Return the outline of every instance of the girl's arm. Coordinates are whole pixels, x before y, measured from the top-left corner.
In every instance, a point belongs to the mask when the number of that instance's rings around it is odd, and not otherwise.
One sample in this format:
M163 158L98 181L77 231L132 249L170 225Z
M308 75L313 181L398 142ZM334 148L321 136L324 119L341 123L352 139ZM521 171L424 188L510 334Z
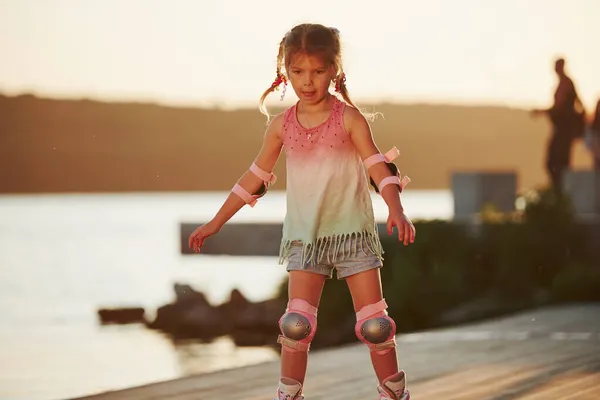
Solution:
M389 214L386 225L388 234L392 235L394 226L396 226L398 234L398 239L406 246L414 242L415 236L415 228L411 221L406 217L401 201L400 196L402 182L398 176L392 175L390 170L385 162L376 162L368 167L368 173L376 184L382 197L388 206ZM354 108L346 106L344 116L344 123L352 141L364 162L372 156L378 157L383 157L374 142L368 122L360 112Z
M370 127L364 116L356 109L352 107L345 107L344 120L346 129L350 136L363 161L373 155L381 153L380 152L373 139ZM398 185L390 184L385 186L380 193L387 205L391 213L402 214L404 211L399 194L400 192ZM369 174L378 187L383 179L392 176L392 175L386 163L381 162L373 165L367 170Z
M283 146L281 133L283 126L283 114L279 114L272 119L265 132L262 147L254 162L255 165L264 172L271 173L275 166L279 158ZM232 191L216 214L211 222L219 229L237 213L247 202L239 195ZM241 189L251 194L256 193L261 187L264 181L248 169L237 182Z
M267 128L264 137L262 147L258 155L252 164L233 187L231 192L221 207L211 221L197 228L190 236L188 242L190 248L195 252L199 252L206 238L219 232L223 225L233 217L244 205L250 204L252 207L260 196L255 195L264 184L263 191L266 190L268 185L274 182L275 178L271 171L272 171L279 158L283 145L281 135L283 124L283 115L281 114L273 119Z

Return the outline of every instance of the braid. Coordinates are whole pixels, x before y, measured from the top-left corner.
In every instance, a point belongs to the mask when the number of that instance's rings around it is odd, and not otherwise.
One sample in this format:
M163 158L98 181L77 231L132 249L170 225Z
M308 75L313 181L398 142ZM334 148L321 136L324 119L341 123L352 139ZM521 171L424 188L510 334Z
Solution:
M263 94L260 99L259 108L262 113L267 116L267 120L270 120L270 115L264 103L267 96L271 93L277 89L282 82L286 83L286 79L282 71L283 62L284 56L284 47L286 39L285 35L280 42L278 52L276 63L276 77L274 81L271 85Z
M336 77L336 90L343 98L347 103L357 109L359 108L353 103L353 102L350 98L346 84L346 78L345 74L341 68L340 67L340 71Z
M284 53L286 37L285 35L280 42L278 50L278 52L276 64L276 70L278 77L281 73L281 70L283 65Z

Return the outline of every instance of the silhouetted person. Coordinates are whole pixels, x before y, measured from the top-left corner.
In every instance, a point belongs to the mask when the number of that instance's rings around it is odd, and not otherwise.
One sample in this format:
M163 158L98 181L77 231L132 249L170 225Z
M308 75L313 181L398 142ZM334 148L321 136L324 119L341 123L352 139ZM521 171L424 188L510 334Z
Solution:
M586 144L591 153L594 160L594 169L600 173L600 98L596 105L595 112L587 131Z
M583 107L571 78L566 75L565 70L565 60L560 58L555 61L555 71L558 77L558 84L554 96L554 102L552 107L548 109L539 109L533 110L533 115L538 115L543 114L547 116L552 124L552 133L548 145L546 157L546 168L551 184L555 190L561 191L563 173L569 168L571 161L571 150L574 139L582 134L584 126L583 116Z

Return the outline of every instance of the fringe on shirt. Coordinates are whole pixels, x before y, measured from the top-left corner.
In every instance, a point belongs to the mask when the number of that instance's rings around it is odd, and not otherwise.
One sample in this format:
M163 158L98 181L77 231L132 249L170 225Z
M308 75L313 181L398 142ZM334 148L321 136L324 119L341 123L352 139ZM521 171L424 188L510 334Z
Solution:
M300 261L302 265L315 265L325 261L328 263L333 263L337 261L341 250L349 248L349 256L354 257L361 251L368 251L383 260L383 250L378 233L364 231L316 238L313 242L301 242L297 240L282 240L279 253L279 264L282 264L289 257L292 247L297 244L302 244L301 260Z

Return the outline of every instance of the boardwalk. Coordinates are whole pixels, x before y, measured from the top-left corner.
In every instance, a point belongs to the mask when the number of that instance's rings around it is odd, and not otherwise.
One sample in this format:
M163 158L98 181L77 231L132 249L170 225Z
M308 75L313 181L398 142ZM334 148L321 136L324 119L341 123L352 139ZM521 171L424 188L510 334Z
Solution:
M400 366L407 371L411 391L415 400L600 400L600 304L541 309L481 323L430 332L398 336ZM279 372L279 363L270 362L258 365L197 376L120 391L86 397L85 400L226 400L230 399L259 400L272 400ZM335 349L311 352L305 390L306 400L358 400L377 399L374 376L366 347L359 344Z

